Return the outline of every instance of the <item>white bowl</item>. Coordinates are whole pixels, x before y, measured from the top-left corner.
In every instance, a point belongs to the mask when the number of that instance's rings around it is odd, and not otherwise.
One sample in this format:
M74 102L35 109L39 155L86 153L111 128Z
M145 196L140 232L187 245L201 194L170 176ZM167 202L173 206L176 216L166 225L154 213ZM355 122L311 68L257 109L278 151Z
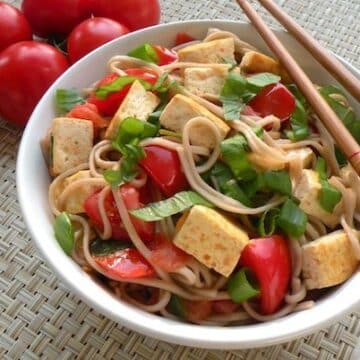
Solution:
M46 166L41 153L39 144L54 116L54 96L56 88L67 88L72 87L83 88L102 77L106 71L106 64L110 57L117 54L123 54L141 43L150 42L172 47L177 32L186 32L199 39L204 37L209 27L216 27L236 33L243 39L265 51L266 47L252 26L248 24L229 21L214 21L191 21L160 25L130 34L112 42L96 50L72 67L49 89L36 108L23 135L17 162L17 183L19 200L25 221L37 247L53 269L69 288L90 306L125 326L139 332L158 339L184 345L221 349L235 349L261 347L287 341L317 330L335 321L360 303L360 276L359 272L343 285L317 302L315 307L307 311L293 314L271 322L237 327L222 327L200 326L177 322L144 312L117 299L83 272L61 249L53 236L52 217L48 202L48 194L49 178ZM331 75L321 68L303 48L295 44L294 40L284 32L278 32L279 37L315 82L322 84L337 84ZM360 77L359 72L345 62L341 60L354 74ZM353 105L360 114L360 106L353 101Z

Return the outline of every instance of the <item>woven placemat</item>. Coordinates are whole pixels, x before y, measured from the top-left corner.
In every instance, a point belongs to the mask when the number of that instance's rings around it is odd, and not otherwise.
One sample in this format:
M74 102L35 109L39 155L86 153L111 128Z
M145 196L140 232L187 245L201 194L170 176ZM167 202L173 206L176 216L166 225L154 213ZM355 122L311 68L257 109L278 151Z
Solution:
M143 336L129 330L103 316L86 305L77 297L68 292L66 285L59 281L45 263L34 248L21 216L16 194L15 177L16 156L22 132L0 120L0 359L36 359L40 358L59 359L81 358L92 359L194 359L198 360L235 359L272 360L319 359L323 360L338 359L351 360L360 359L360 354L354 350L360 335L360 312L355 312L345 317L339 322L310 336L298 339L283 345L254 350L236 351L219 351L198 349L173 345ZM360 0L330 0L326 1L304 0L277 0L281 5L301 24L330 49L360 68ZM162 0L163 22L196 18L210 18L243 19L234 1L228 0ZM18 5L21 1L7 1Z

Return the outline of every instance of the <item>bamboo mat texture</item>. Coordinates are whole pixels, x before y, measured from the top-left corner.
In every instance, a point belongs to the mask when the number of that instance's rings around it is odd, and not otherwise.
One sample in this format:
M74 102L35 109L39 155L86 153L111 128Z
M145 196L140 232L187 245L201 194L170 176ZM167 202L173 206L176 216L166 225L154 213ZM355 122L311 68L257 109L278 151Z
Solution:
M16 194L15 177L16 156L22 132L8 124L0 120L0 359L7 359L152 359L161 360L170 359L215 360L226 359L277 360L314 359L327 360L334 359L355 360L360 359L360 354L356 348L360 335L360 310L344 317L341 321L310 336L298 339L286 344L259 349L239 351L216 351L177 346L149 338L133 332L110 320L86 305L76 296L68 292L66 285L56 277L34 248L21 216ZM328 48L360 68L360 0L330 0L326 1L306 0L276 0L280 5L323 44ZM162 22L191 19L245 19L233 0L162 0ZM265 16L268 22L274 25L269 16ZM20 1L7 1L19 5Z

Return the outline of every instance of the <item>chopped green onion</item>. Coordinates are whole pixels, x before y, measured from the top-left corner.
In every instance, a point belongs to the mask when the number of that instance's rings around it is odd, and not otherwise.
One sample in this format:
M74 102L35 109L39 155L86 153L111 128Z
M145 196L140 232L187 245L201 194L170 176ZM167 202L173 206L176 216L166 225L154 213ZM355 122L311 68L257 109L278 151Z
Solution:
M54 229L55 237L58 242L64 251L67 255L71 255L74 247L75 241L74 229L68 214L66 212L62 212L61 214L56 217L54 224Z
M249 207L253 207L253 203L252 202L245 192L244 192L236 181L235 179L232 179L223 184L221 187L222 190L225 195L238 201L244 205Z
M132 215L140 219L148 222L157 221L168 217L184 211L196 205L201 205L209 207L213 207L213 204L212 204L196 192L190 191L184 191L178 193L172 197L162 201L149 204L145 207L138 209L130 211Z
M290 196L292 193L292 186L290 177L288 172L284 170L279 170L281 171L270 171L263 173L263 177L265 185L266 188L273 191L277 192L281 194Z
M153 85L152 90L157 92L160 93L164 93L168 91L170 86L170 83L169 85L165 85L168 80L168 74L169 73L165 72L160 76L159 76L155 84Z
M55 98L56 102L56 108L58 113L61 114L65 114L72 110L76 105L82 104L86 103L83 97L81 97L76 89L57 89Z
M341 192L329 183L327 179L327 173L326 164L325 160L321 157L319 157L316 166L316 170L319 175L321 186L321 190L319 194L319 202L322 208L327 212L332 213L335 207L341 200L342 196Z
M140 59L147 62L157 64L159 61L159 57L155 49L151 44L147 43L144 44L132 50L128 53L128 56Z
M180 139L182 139L182 135L183 134L172 131L164 129L160 129L159 131L159 135L163 136L167 136L174 137Z
M91 254L97 256L107 256L115 253L122 250L133 247L133 244L115 240L106 240L96 239L96 240L92 242L90 246Z
M124 89L124 87L130 84L132 84L136 81L139 81L147 91L151 89L151 84L144 80L131 76L121 76L116 79L110 83L105 85L101 86L95 90L95 94L97 98L101 99L105 99L110 95L113 93L118 92Z
M288 199L281 208L278 220L277 222L279 227L289 236L296 237L296 238L302 236L305 232L307 221L307 217L303 210L299 208L297 204L292 200Z
M257 225L257 229L260 236L268 236L273 235L275 231L277 226L277 221L280 213L280 209L276 208L274 208L266 211L262 214Z
M181 318L185 319L187 316L187 312L183 299L176 295L172 294L171 297L169 304L169 311L173 314Z
M286 134L289 139L293 141L298 141L302 140L306 138L310 135L310 131L308 125L307 113L306 112L304 107L301 102L297 99L296 100L296 105L295 110L290 119L291 131L288 131Z
M266 184L264 178L263 173L258 173L256 177L252 180L247 182L242 183L242 188L249 198L253 198L256 194L259 191L265 188Z
M227 287L227 291L231 299L236 303L241 303L259 295L260 291L259 286L255 280L253 275L249 268L244 268L237 272L236 274L232 275L228 282Z
M229 166L235 176L237 180L250 180L256 177L256 173L248 159L247 156L248 145L245 137L241 135L237 135L221 142L221 151L224 162Z

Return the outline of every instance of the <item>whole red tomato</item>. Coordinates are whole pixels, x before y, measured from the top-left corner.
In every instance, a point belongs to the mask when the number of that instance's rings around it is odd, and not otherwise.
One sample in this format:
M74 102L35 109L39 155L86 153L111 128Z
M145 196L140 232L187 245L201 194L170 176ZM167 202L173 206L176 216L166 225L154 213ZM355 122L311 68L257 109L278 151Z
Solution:
M96 48L108 42L129 32L128 28L116 21L110 19L99 17L95 17L83 21L81 24L77 25L71 33L68 39L68 49L69 59L72 64Z
M57 77L63 73L69 66L68 62L65 56L55 48L46 44L33 41L24 41L12 45L3 51L0 55L0 115L12 122L18 125L24 126L37 103L45 92Z
M16 8L8 4L0 2L0 51L17 42L28 40L32 40L32 31L30 25L24 15Z
M130 30L134 30L158 24L160 19L160 6L158 0L97 0L95 5L93 11L96 16L101 16L113 19L127 26Z
M26 17L30 23L35 34L42 37L46 37L55 34L66 35L71 32L74 27L82 21L91 15L91 10L94 0L24 0L22 4L22 9Z

